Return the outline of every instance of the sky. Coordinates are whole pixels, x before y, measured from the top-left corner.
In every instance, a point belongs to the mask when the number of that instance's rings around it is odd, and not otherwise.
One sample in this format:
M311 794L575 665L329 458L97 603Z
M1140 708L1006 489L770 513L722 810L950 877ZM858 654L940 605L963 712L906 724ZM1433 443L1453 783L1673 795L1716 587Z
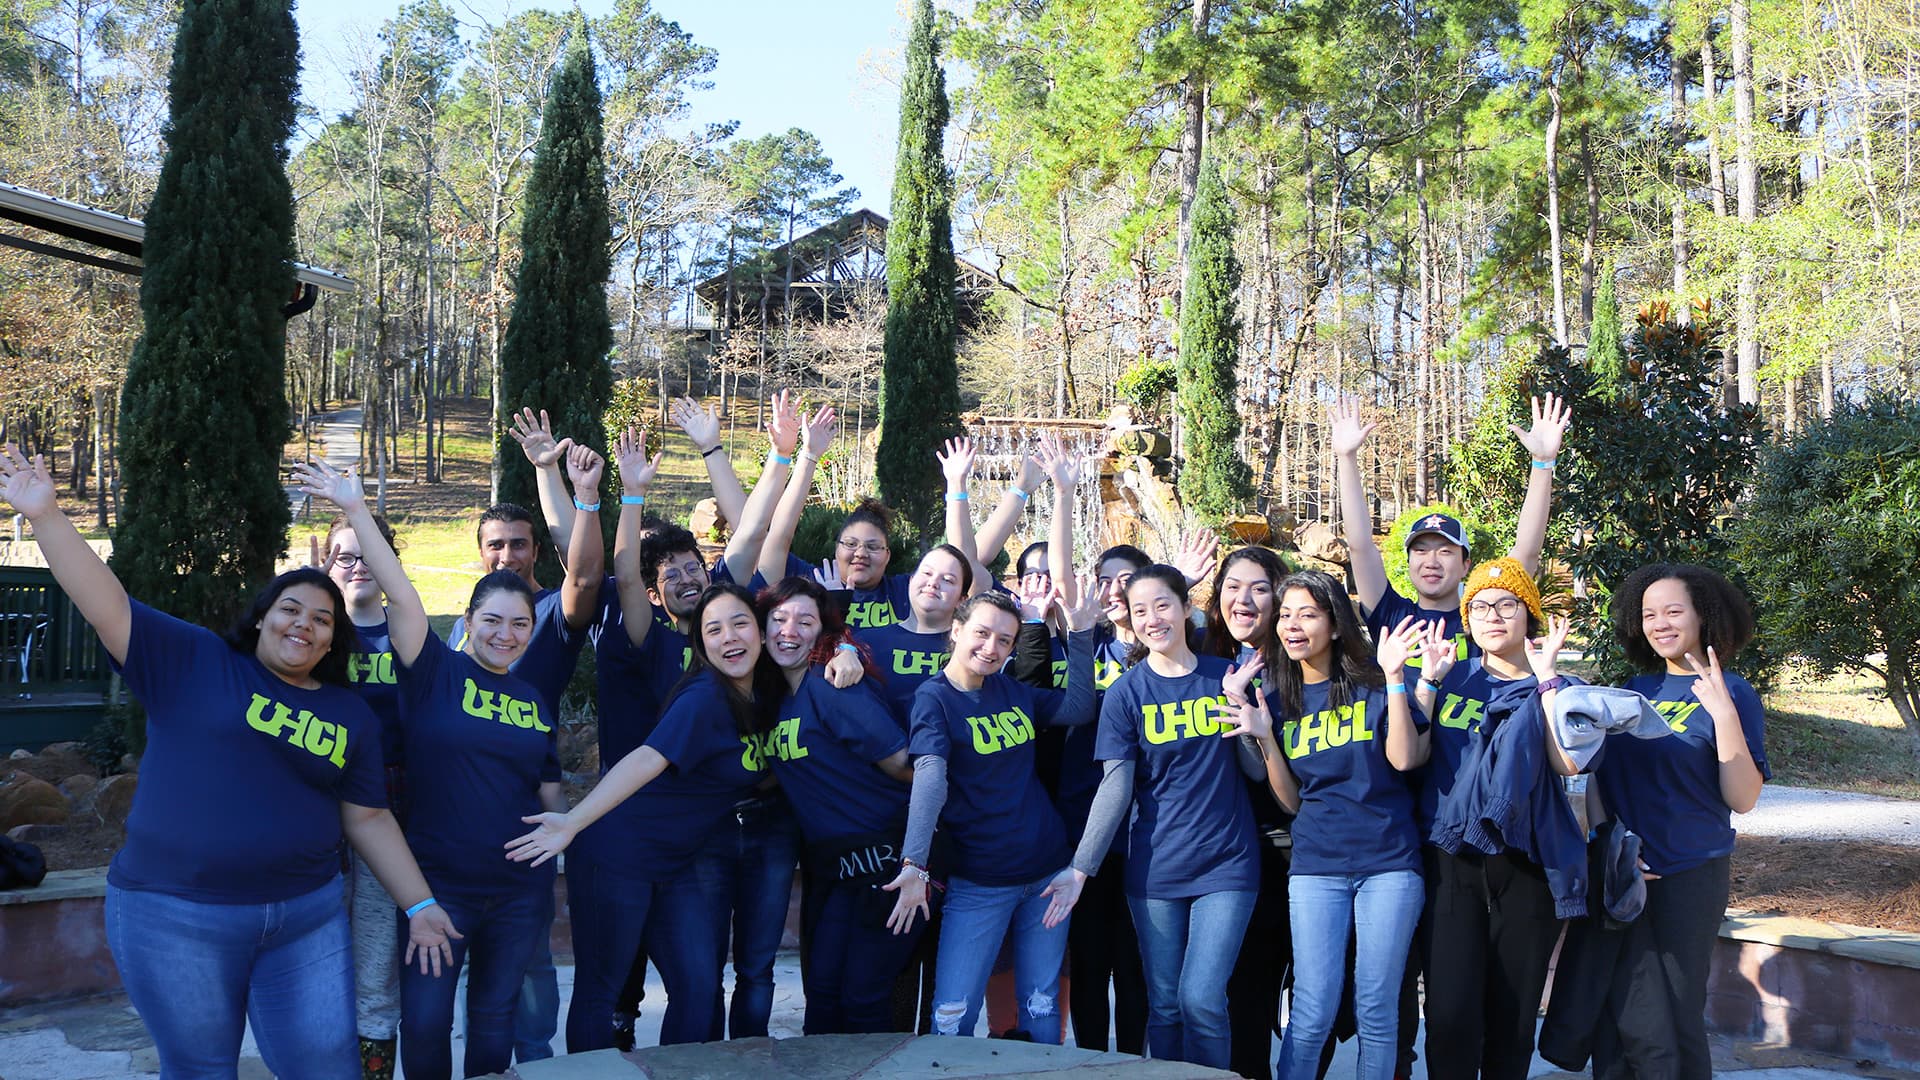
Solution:
M898 107L898 74L908 27L908 6L899 0L832 0L827 4L784 0L653 0L652 9L719 54L712 89L692 95L689 127L730 120L739 121L738 135L750 138L799 126L816 134L847 183L860 189L856 205L888 214ZM302 98L326 115L344 110L348 103L343 67L352 42L369 38L397 12L402 0L297 0L296 15L303 42ZM537 7L564 12L572 3L492 0L449 0L464 23L497 22L512 12ZM607 14L613 0L581 0L579 7L591 18Z

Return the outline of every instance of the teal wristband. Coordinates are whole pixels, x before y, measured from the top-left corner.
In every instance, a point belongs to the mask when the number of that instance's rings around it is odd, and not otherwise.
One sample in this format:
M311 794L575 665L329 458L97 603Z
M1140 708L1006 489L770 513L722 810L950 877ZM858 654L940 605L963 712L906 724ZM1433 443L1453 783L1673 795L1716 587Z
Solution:
M437 900L433 897L429 897L406 909L406 914L409 919L417 915L429 907L437 905Z
M591 504L585 503L576 498L573 501L577 509L586 512L598 512L602 504L597 501Z
M627 495L623 494L621 498L621 505L644 506L647 498L643 495Z
M1390 695L1397 694L1404 695L1407 691L1405 682L1389 683L1385 688L1386 693Z
M1554 468L1557 462L1557 458L1544 460L1536 459L1532 460L1532 467L1536 469L1550 469Z
M946 496L947 501L954 502L967 502L969 497L967 491L961 491L957 492L949 492Z
M770 456L772 463L784 466L790 466L794 463L792 457L780 454L776 452Z
M841 642L836 646L836 650L849 652L858 655L859 650L857 646L849 642Z
M1016 486L1011 486L1006 489L1006 494L1019 499L1023 502L1030 501L1030 494Z

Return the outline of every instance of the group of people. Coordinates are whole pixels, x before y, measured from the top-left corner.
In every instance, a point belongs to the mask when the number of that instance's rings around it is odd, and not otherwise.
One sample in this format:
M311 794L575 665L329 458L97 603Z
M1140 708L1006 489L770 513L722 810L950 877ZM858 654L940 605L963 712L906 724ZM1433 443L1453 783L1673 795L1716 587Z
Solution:
M814 568L789 550L837 421L830 406L805 416L785 393L771 402L766 463L748 494L723 450L718 415L683 399L670 412L701 456L731 539L711 566L688 529L647 513L659 455L632 429L615 441L619 514L609 575L601 522L606 460L523 410L511 431L532 464L564 578L542 589L533 513L499 504L475 526L484 575L443 641L355 475L314 462L294 470L299 489L339 511L307 566L279 575L223 637L134 602L61 513L43 463L0 451L4 498L31 521L48 563L147 712L150 743L105 907L109 944L168 1077L232 1077L246 1023L275 1075L342 1079L391 1075L395 1046L409 1080L450 1077L457 975L467 971L465 1076L552 1054L560 1006L549 943L562 852L576 968L565 1049L629 1047L650 963L666 988L663 1044L766 1035L778 949L796 876L801 879L805 1033L977 1032L995 962L1011 959L1016 1037L1121 1050L1268 1078L1323 1075L1337 1035L1358 1034L1361 1077L1405 1075L1423 1008L1430 1076L1525 1077L1550 956L1571 919L1560 966L1583 965L1563 1022L1549 1014L1540 1050L1603 1075L1707 1076L1705 973L1729 882L1730 812L1751 809L1767 774L1759 698L1729 667L1753 630L1747 601L1722 577L1700 566L1649 565L1614 591L1614 633L1646 673L1623 689L1589 687L1555 669L1568 624L1545 608L1536 580L1567 409L1549 395L1515 434L1533 460L1512 552L1484 559L1453 515L1420 518L1405 539L1411 597L1390 585L1357 460L1371 426L1345 401L1328 412L1351 556L1351 587L1252 544L1225 553L1198 537L1160 564L1132 545L1074 551L1073 497L1089 466L1046 438L981 522L968 505L975 447L955 439L942 452L946 540L899 567L887 507L868 501L845 518L831 559ZM560 699L587 644L595 650L601 777L569 808L556 750ZM1055 486L1047 537L1020 550L1006 583L990 572L1043 483ZM1588 777L1576 815L1563 777Z

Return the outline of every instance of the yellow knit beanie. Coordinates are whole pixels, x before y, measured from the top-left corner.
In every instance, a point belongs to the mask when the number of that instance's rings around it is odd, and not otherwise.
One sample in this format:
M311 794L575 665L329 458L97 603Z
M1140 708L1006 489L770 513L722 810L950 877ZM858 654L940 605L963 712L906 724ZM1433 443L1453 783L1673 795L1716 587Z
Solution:
M1463 620L1469 617L1469 605L1478 592L1488 588L1499 588L1513 593L1527 608L1536 620L1544 620L1539 591L1532 577L1519 561L1509 556L1490 560L1474 567L1464 583L1460 608Z

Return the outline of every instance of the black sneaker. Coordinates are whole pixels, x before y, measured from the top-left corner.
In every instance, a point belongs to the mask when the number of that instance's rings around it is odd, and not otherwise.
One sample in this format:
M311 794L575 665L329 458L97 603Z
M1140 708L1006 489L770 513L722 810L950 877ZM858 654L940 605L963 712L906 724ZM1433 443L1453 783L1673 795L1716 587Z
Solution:
M636 1042L635 1027L636 1016L632 1014L616 1013L613 1020L613 1047L622 1052L629 1052L633 1050Z

